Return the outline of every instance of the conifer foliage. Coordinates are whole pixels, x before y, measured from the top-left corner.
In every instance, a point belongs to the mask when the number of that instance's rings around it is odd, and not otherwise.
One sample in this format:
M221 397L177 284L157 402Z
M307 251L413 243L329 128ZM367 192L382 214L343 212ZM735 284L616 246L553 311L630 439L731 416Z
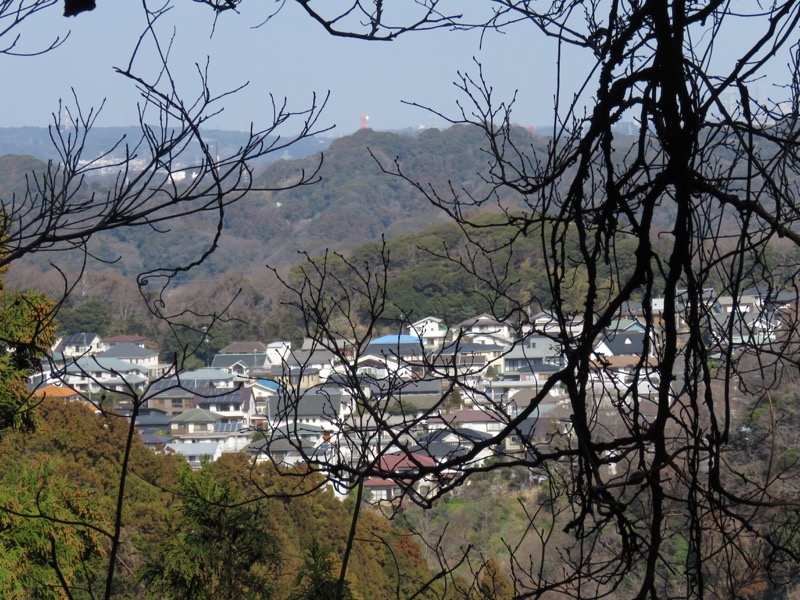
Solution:
M34 407L28 385L29 378L41 371L42 359L48 355L55 338L54 303L41 293L33 291L21 293L6 293L3 277L9 266L0 267L0 434L6 429L16 429L29 432L35 428L36 422Z

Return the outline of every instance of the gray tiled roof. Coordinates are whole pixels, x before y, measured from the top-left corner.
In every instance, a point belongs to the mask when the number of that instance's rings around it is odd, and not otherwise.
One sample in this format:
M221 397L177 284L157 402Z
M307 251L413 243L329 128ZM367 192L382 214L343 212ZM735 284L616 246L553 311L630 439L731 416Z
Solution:
M147 375L148 369L142 366L133 364L116 358L108 358L100 356L94 357L84 357L72 362L68 362L65 366L66 372L72 374L90 373L100 371L125 374L135 371L145 376Z
M120 343L97 355L99 357L110 358L129 359L150 358L148 357L158 356L158 352L130 343Z
M219 354L215 355L212 364L212 368L218 369L229 368L239 363L248 368L258 368L263 367L268 364L267 354L265 353L237 353Z
M602 339L614 356L624 356L626 355L639 356L643 355L644 347L645 333L636 331L617 331L609 334Z
M299 396L282 394L275 398L268 398L268 404L269 414L275 417L312 418L316 417L329 418L339 414L344 395L340 389L326 389L303 390Z
M239 342L234 342L223 348L218 352L222 354L266 353L268 347L264 343L256 341L237 341Z
M187 410L176 416L170 419L170 423L213 423L221 420L225 418L224 416L201 408L193 408Z

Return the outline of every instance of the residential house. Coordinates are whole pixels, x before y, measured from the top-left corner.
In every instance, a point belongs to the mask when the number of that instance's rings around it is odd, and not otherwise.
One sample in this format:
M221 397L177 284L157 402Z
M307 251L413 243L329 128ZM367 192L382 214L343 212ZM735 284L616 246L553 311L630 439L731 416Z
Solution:
M294 371L306 371L313 370L318 374L319 382L325 382L330 376L333 370L334 362L336 358L333 352L321 347L313 347L292 351L286 359L285 363L288 368Z
M268 353L265 345L257 342L241 342L227 346L224 350L237 349L245 347L253 347L253 350L245 352L220 352L214 356L211 367L232 375L236 381L244 381L254 376L256 372L260 372L270 366Z
M281 366L291 350L291 342L287 341L278 341L267 344L267 352L269 364L273 366Z
M137 430L141 435L148 434L155 434L164 436L168 436L171 429L170 419L173 417L165 412L160 410L145 408L141 408L138 413L136 419L135 426ZM123 416L130 416L131 410L126 411L116 411Z
M322 426L303 423L295 423L290 425L284 425L268 431L262 431L262 436L271 440L283 439L307 446L316 447L329 441L330 437Z
M257 341L238 341L230 344L219 351L219 354L260 354L268 352L268 345Z
M260 369L255 369L250 373L251 377L255 377L272 380L282 385L296 389L304 389L314 387L323 384L330 376L333 370L334 354L320 347L312 349L289 350L280 360L279 364L272 364Z
M552 376L563 369L563 365L544 362L519 367L519 371L508 371L499 379L492 381L485 381L483 387L483 395L487 401L505 406L510 404L510 399L516 394L524 390L538 392ZM560 384L550 388L549 395L560 398L564 393L564 389ZM487 404L480 395L476 395L475 405ZM513 412L514 409L512 405L508 410Z
M141 348L145 348L147 340L145 337L134 335L120 335L104 338L103 338L100 345L103 351L107 350L121 344L132 344Z
M213 462L220 458L222 454L222 446L217 442L192 443L190 442L177 441L166 443L165 450L182 455L193 469L199 469L202 465L203 460L207 460Z
M161 452L170 443L174 442L174 438L169 435L165 435L157 433L139 433L139 439L143 446L157 452Z
M247 384L250 387L255 408L255 414L262 416L266 416L268 421L268 412L269 405L266 399L275 398L280 394L281 386L278 382L268 379L258 379Z
M243 450L257 462L271 461L274 465L291 466L300 463L307 462L309 456L313 454L315 446L313 443L303 440L294 441L286 437L273 437L266 436L262 438L256 438Z
M614 403L621 394L627 393L632 385L636 385L638 394L647 395L655 393L660 380L658 361L655 356L655 344L646 332L629 329L624 331L611 331L596 343L590 378L600 387L595 392L598 397L602 397L604 404Z
M206 367L195 370L179 373L173 380L179 382L182 386L190 388L208 387L218 389L232 389L240 384L234 380L234 375L214 368Z
M163 449L166 444L174 440L173 436L170 433L170 422L171 416L163 411L141 407L137 412L135 426L142 444L151 449L158 451ZM133 412L132 409L118 409L114 412L120 416L131 418Z
M200 408L194 408L186 411L170 419L170 434L179 441L187 443L198 443L215 442L219 444L222 452L234 452L242 450L252 441L252 432L241 420Z
M100 352L104 349L102 343L100 336L94 332L82 332L68 335L58 340L53 350L53 354L61 354L66 357L78 357L86 355L92 355Z
M212 412L206 409L193 408L185 411L180 414L170 418L170 433L175 436L180 435L185 435L197 433L206 433L213 432L215 423L223 421L223 416Z
M552 443L553 436L570 434L572 428L571 419L572 409L570 403L565 400L558 400L549 397L540 401L533 409L528 417L521 421L503 441L503 452L507 454L527 453L535 445ZM523 390L512 396L511 401L520 412L530 406L537 396L535 391Z
M512 327L507 323L498 320L491 315L485 313L464 321L455 327L458 333L456 338L466 335L488 335L500 338L508 342L513 341L516 337L516 333Z
M348 392L337 387L323 386L306 390L285 390L276 397L267 398L268 426L273 429L284 426L291 428L299 424L319 426L329 436L339 432L342 424L352 412L352 397Z
M32 392L32 396L41 400L48 399L56 399L67 403L77 401L86 402L86 398L78 391L68 386L64 385L49 384L37 388Z
M532 327L532 331L537 334L544 335L556 339L562 338L562 325L557 317L551 312L547 311L543 311L531 317ZM563 324L563 329L569 339L573 339L582 333L584 324L583 319L580 315L567 315Z
M504 415L494 410L486 410L468 409L439 415L428 420L428 426L430 430L446 428L451 429L458 427L473 430L482 433L486 433L495 435L505 428L509 419L508 415Z
M631 331L644 332L645 328L641 321L637 318L623 317L612 319L607 330L612 331Z
M112 345L95 356L106 358L114 358L147 368L148 372L148 377L151 381L164 376L173 365L160 363L158 352L130 342L120 342Z
M454 425L432 430L418 437L418 447L423 451L433 457L439 462L443 459L449 459L472 451L475 445L489 441L494 436L486 432L482 432L469 428L461 427L454 423ZM490 446L486 446L470 460L470 465L477 465L496 454L495 450Z
M426 377L418 379L375 379L369 378L364 382L374 405L386 406L390 414L402 414L408 417L417 417L428 413L433 410L437 411L446 407L451 407L453 403L452 399L448 402L450 392L445 379L434 377ZM408 411L410 406L416 411L411 415Z
M364 480L364 488L369 494L368 500L377 503L395 503L399 502L410 493L422 497L427 497L436 486L436 482L433 478L417 475L420 468L433 468L437 464L434 458L423 452L410 453L400 452L385 455L381 458L377 466L376 471L379 475L369 477Z
M566 361L563 355L563 350L560 344L549 337L542 335L532 334L517 343L503 355L504 371L505 375L535 372L537 367L541 367L546 365L560 367L564 365ZM548 375L553 371L547 370Z
M333 336L317 340L307 337L303 339L301 350L309 352L313 352L319 350L326 350L334 353L337 357L341 357L347 360L352 360L355 356L355 350L354 341L340 336Z
M426 443L412 446L408 448L408 452L416 454L423 454L433 459L438 465L455 459L460 459L469 452L469 448L463 445L437 441L431 441ZM483 461L481 460L468 462L470 466L475 466Z
M676 290L675 301L675 307L679 320L679 326L681 330L685 330L687 323L693 318L690 314L692 302L696 302L699 309L703 315L707 316L712 315L716 308L718 308L718 298L717 294L713 288L704 288L698 296L696 292L690 293L686 290ZM658 304L662 304L659 299ZM653 304L656 304L656 299Z
M261 429L256 431L252 442L245 450L258 462L269 460L276 464L290 465L300 462L304 462L315 453L315 449L330 439L330 435L322 427L301 423L290 424L272 429Z
M655 345L653 339L647 335L644 331L632 330L627 330L623 331L611 331L600 338L595 344L594 355L607 357L616 356L634 356L638 357L646 355L655 356Z
M385 503L389 503L393 504L398 503L403 499L408 486L394 479L377 477L376 476L364 478L363 484L366 501L380 504Z
M410 324L406 328L409 335L421 339L426 350L431 351L443 346L446 337L448 333L448 328L444 321L437 317L430 316Z
M403 359L390 354L379 353L369 350L359 357L358 362L357 373L362 377L376 380L380 380L390 378L395 378L409 379L420 374L424 369L420 366L420 362L408 363Z
M158 410L164 413L170 417L175 416L193 407L193 400L195 397L195 390L190 387L186 387L178 383L177 379L171 379L157 382L151 386L146 396L147 400L146 404L149 409ZM187 382L190 386L192 382Z
M712 326L712 338L726 347L729 343L734 346L753 345L760 345L768 343L775 338L780 330L793 327L797 318L792 316L793 310L786 310L796 300L796 293L789 291L767 291L762 293L757 287L743 291L735 300L732 296L720 296L712 318L715 322Z
M625 393L634 385L638 386L638 395L648 395L657 393L657 388L660 382L660 373L658 367L658 361L655 357L649 356L625 355L621 356L600 356L591 362L591 377L595 383L601 384L607 392L614 390L618 393ZM617 396L613 395L607 399L612 400Z
M408 335L386 335L371 341L358 359L357 368L357 373L376 379L384 379L388 377L398 377L406 379L414 377L420 377L424 375L425 348L421 339L417 337Z
M188 371L169 378L159 380L153 383L148 389L146 398L148 408L160 410L171 416L176 416L186 410L196 407L196 398L204 396L218 394L233 390L240 384L234 383L233 375L211 368L204 368L193 371Z
M123 393L140 392L145 389L149 381L147 368L114 358L105 358L97 356L84 356L73 360L69 360L61 365L54 365L50 375L51 380L59 381L83 394L97 394L105 392L119 392Z
M425 350L420 338L408 335L392 335L378 338L369 343L357 360L357 372L361 375L374 379L385 379L389 377L399 377L405 379L420 376L424 370L422 366L425 356Z
M243 386L238 386L232 389L225 389L207 388L200 390L196 390L193 400L194 407L207 410L220 415L232 421L240 422L246 427L261 425L267 419L258 415L256 409L251 387Z
M431 356L432 369L437 375L449 377L457 376L462 378L475 379L480 379L486 376L490 366L497 374L502 373L503 365L503 355L509 345L478 343L461 339L446 345Z

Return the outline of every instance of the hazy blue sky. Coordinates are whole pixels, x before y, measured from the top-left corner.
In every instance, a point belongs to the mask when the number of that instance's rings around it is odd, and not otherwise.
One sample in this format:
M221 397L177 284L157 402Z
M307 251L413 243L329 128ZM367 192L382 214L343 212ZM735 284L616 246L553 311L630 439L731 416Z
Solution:
M246 2L242 14L222 14L211 38L213 15L207 8L185 0L161 24L164 41L176 27L172 66L188 96L197 89L193 64L211 56L210 81L213 92L221 92L250 81L248 88L225 102L225 111L208 126L229 129L243 129L253 120L258 126L270 119L269 93L288 98L290 107L301 109L309 104L313 91L323 96L329 89L332 95L322 121L327 125L337 124L336 134L346 134L358 128L360 113L369 114L372 128L391 129L423 125L443 125L443 121L419 109L402 105L401 100L421 102L448 114L455 114L455 100L461 97L453 84L459 70L477 74L473 56L484 63L486 75L498 98L509 98L518 89L513 121L523 125L539 125L551 122L555 80L555 45L528 26L515 26L505 36L492 31L485 35L481 49L479 33L443 31L411 34L392 43L370 43L331 37L290 2L279 15L259 29L252 29L276 7L271 1ZM97 9L73 19L64 19L56 8L31 20L22 30L21 48L33 49L72 30L64 46L44 56L28 58L0 57L4 90L0 96L0 126L48 125L60 97L69 98L73 87L84 107L98 106L105 97L107 101L98 125L136 125L135 86L113 72L113 66L125 66L144 23L140 2L99 0ZM565 97L569 98L591 65L573 50L565 52ZM490 4L482 0L465 0L456 6L489 8ZM146 76L154 74L145 52L140 72Z
M220 128L239 129L268 116L268 93L288 98L291 106L300 108L308 104L313 93L332 92L324 122L337 125L340 135L358 128L361 113L369 114L371 126L381 130L443 122L421 110L403 105L400 100L417 101L447 112L453 111L459 94L453 84L459 70L477 73L473 56L486 63L486 74L499 97L508 98L519 88L515 122L526 125L547 122L552 116L555 68L553 43L527 44L531 30L519 27L507 34L488 33L480 49L480 33L444 31L412 34L391 43L370 43L331 37L291 4L259 30L251 27L266 17L274 6L271 2L247 2L243 15L223 14L211 38L212 12L197 4L182 0L183 8L174 10L169 23L176 26L173 70L186 76L187 90L194 90L193 63L211 57L211 87L217 92L250 82L248 88L226 103L226 109L214 123ZM60 97L69 98L74 87L83 105L96 105L107 98L100 125L135 125L136 117L131 84L112 71L114 66L125 65L144 22L138 2L99 0L97 10L66 20L55 10L32 21L22 30L24 47L31 49L72 29L71 36L61 48L47 55L30 58L0 57L5 90L0 97L0 126L47 125ZM162 31L171 32L165 20Z

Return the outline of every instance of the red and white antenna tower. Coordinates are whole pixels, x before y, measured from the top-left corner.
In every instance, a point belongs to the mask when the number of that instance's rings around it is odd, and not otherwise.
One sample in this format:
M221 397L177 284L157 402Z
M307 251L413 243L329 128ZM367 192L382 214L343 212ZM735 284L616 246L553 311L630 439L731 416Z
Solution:
M370 128L368 126L369 116L365 114L361 114L360 117L360 123L361 121L360 129L366 129Z

